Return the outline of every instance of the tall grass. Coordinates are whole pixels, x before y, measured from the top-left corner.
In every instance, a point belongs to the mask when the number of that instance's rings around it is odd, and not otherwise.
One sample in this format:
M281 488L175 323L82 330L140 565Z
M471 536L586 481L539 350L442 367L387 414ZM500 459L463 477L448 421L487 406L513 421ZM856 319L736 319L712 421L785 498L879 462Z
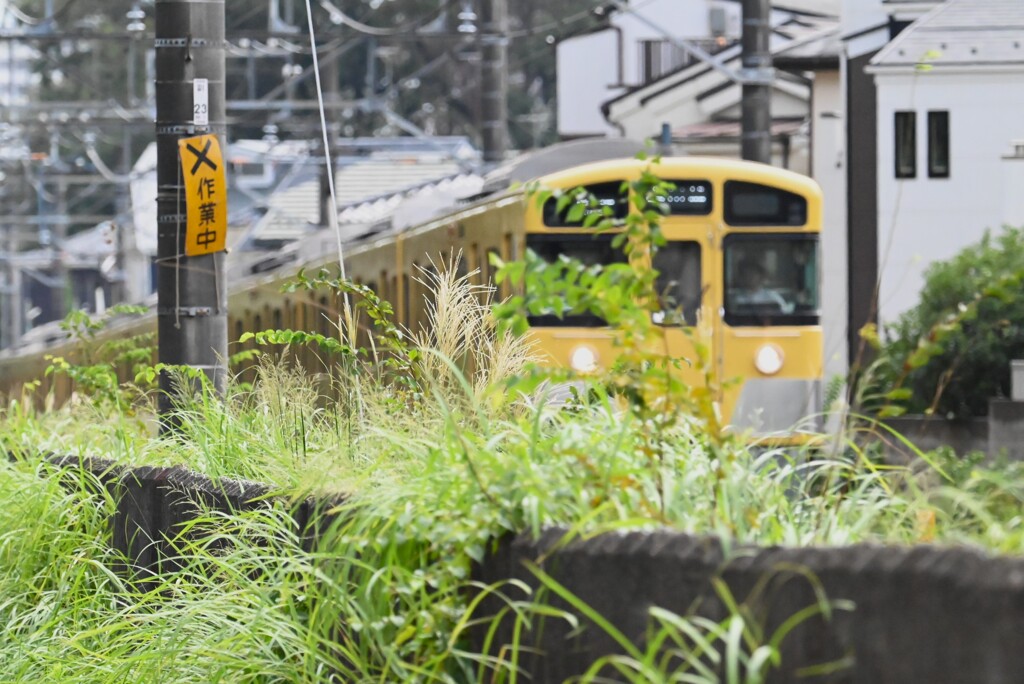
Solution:
M497 336L487 308L466 281L449 273L427 277L434 289L432 333L418 333L416 391L396 390L386 373L370 367L337 382L359 382L363 402L357 414L324 399L322 381L277 358L264 359L251 386L235 386L225 402L207 394L180 406L181 433L157 438L143 414L110 413L82 399L63 410L40 414L18 400L8 405L2 418L1 444L22 458L0 464L0 613L8 626L0 646L0 681L345 681L508 681L515 671L514 653L497 660L466 650L467 629L489 618L469 603L470 567L500 535L560 525L582 536L617 529L668 528L766 544L843 544L860 541L973 543L1016 554L1024 547L1019 510L1024 491L1021 468L947 468L934 459L923 472L880 467L856 441L823 453L749 448L737 438L710 433L701 415L659 422L627 409L598 381L562 410L551 410L535 382L517 383L531 352L515 337ZM254 511L230 515L207 511L175 540L180 568L138 584L116 570L124 563L107 548L107 521L113 505L107 491L83 474L40 477L48 467L34 456L38 448L143 463L181 463L216 477L233 476L273 483L284 496ZM761 673L772 651L727 649L751 629L741 618L717 627L660 612L652 616L659 643L690 644L699 636L747 671ZM288 500L324 490L346 494L321 547L306 549L288 509ZM633 661L603 661L591 674L609 666L631 681L670 681L667 669L629 671L638 663L698 663L680 645L674 661L637 651ZM507 597L508 608L522 615L545 610L519 585L483 588Z

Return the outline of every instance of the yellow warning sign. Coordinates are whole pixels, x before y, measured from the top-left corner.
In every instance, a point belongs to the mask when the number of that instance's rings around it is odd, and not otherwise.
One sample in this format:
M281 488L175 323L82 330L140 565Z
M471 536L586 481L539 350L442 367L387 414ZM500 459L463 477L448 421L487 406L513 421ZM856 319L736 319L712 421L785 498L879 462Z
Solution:
M222 153L216 135L209 134L179 139L179 154L184 180L184 190L186 194L187 218L185 253L189 257L225 250L227 227L227 191Z

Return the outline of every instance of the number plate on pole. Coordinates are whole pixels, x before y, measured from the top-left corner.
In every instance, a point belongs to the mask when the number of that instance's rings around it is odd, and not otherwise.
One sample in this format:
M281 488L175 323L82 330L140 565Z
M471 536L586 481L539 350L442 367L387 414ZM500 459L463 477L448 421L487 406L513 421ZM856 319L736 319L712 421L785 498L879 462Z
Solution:
M209 125L209 94L208 79L204 78L194 78L193 83L193 124L199 126L205 126Z

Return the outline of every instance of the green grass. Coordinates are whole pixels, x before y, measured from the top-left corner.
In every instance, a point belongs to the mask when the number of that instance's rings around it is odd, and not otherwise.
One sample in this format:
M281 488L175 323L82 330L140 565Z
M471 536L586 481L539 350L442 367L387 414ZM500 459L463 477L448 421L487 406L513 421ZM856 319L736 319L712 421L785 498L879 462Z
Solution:
M20 455L20 460L0 463L0 611L6 634L0 645L0 681L139 682L227 681L282 682L511 681L516 670L512 652L499 662L467 651L466 630L486 617L468 604L471 562L483 557L491 540L505 533L564 526L583 536L611 530L661 528L722 535L727 540L796 546L861 542L970 544L1009 554L1024 550L1019 511L1024 494L1024 471L1018 466L983 467L942 454L921 454L924 466L915 470L878 468L858 442L815 453L749 449L739 440L718 434L704 417L680 413L668 421L621 403L596 384L586 398L561 411L546 407L535 382L509 383L522 375L530 352L510 338L498 338L482 306L452 279L434 314L450 329L463 320L469 333L419 338L420 372L416 386L394 383L386 370L364 365L355 380L326 382L272 358L264 362L252 386L234 386L224 403L206 396L181 407L182 434L158 438L152 417L81 397L61 410L38 412L15 400L0 415L0 445ZM122 562L107 547L107 520L114 504L86 475L53 477L37 454L41 451L97 456L133 464L182 464L207 474L269 482L285 495L331 492L347 494L338 522L320 549L304 551L284 502L238 515L206 513L177 541L182 569L137 585L116 572ZM638 651L625 659L595 663L633 681L665 681L685 666L699 682L706 673L693 648L710 649L744 681L757 681L776 656L774 635L758 634L739 608L726 623L714 624L660 612L652 616L652 632L672 653ZM491 587L524 619L545 609L520 585Z

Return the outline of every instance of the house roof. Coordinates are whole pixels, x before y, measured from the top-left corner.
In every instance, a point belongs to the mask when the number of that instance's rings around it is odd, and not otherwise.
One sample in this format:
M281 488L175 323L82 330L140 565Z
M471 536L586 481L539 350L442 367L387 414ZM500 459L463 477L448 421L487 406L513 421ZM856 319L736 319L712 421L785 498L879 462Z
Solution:
M674 128L672 132L674 141L685 142L692 142L700 140L727 140L738 139L741 134L741 123L737 121L712 121ZM772 120L771 129L771 137L783 137L797 133L803 125L803 120L781 118Z
M668 73L642 86L624 92L604 102L601 107L606 118L610 118L613 110L618 103L638 97L640 105L644 105L712 72L714 68L702 62L697 62ZM773 55L780 54L789 54L803 46L813 44L819 46L807 48L812 51L816 49L825 49L820 42L838 31L838 23L832 18L816 19L799 21L791 19L773 27L774 40L771 47ZM739 68L742 47L736 42L714 53L729 68Z
M842 53L842 44L839 27L835 25L833 29L826 30L809 40L801 41L795 41L793 45L782 48L773 55L773 63L777 68L795 70L835 69L839 66L840 57Z
M876 67L912 68L924 64L934 68L958 66L1024 65L1024 0L948 0L916 21L876 55L871 64Z
M457 197L477 193L482 185L482 178L466 170L464 161L434 150L379 151L360 157L341 157L333 177L340 224L366 224L386 220L409 198L433 193L451 206ZM290 242L317 230L320 216L320 183L315 169L307 170L273 193L266 199L267 213L239 242L246 244Z

